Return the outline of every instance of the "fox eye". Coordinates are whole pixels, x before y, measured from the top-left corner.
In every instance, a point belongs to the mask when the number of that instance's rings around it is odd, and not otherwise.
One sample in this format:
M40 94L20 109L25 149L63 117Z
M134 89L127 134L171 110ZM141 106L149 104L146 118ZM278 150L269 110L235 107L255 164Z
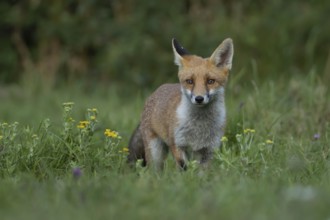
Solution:
M207 84L214 84L215 82L215 80L213 79L208 79L207 82Z
M188 84L193 84L193 80L191 79L187 79L186 82Z

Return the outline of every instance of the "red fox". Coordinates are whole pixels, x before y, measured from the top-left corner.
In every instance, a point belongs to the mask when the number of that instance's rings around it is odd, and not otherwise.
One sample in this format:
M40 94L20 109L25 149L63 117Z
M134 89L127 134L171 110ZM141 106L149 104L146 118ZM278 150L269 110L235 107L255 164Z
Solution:
M204 58L194 55L189 54L187 50L180 45L176 39L172 39L172 46L174 54L174 63L179 66L178 75L180 83L174 84L165 84L159 87L147 100L145 104L140 123L135 130L129 142L129 149L128 162L133 164L139 159L143 159L143 165L153 166L157 169L162 169L169 150L170 150L178 166L183 169L187 169L187 161L191 158L197 158L201 165L206 167L212 156L214 149L220 147L221 141L224 131L226 115L224 95L225 87L229 72L232 66L232 60L234 51L232 39L228 38L221 43L209 58Z

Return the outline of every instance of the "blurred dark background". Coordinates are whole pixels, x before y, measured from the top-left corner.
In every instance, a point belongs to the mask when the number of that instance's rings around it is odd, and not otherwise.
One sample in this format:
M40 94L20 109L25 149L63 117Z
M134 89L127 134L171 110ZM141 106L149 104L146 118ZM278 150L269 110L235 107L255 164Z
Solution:
M205 57L209 56L223 39L229 37L233 38L235 46L235 54L233 68L235 74L241 73L243 81L251 78L251 71L258 80L284 78L297 74L304 74L313 70L326 79L330 79L330 60L329 56L330 40L330 1L322 0L287 1L283 0L246 0L240 1L220 0L172 0L162 1L140 0L101 0L50 0L46 1L36 0L8 0L0 2L0 81L2 85L28 82L39 83L51 89L61 85L70 85L76 82L85 82L93 86L97 83L102 85L123 84L138 88L158 84L165 81L175 81L177 77L172 55L171 38L175 37L191 52Z

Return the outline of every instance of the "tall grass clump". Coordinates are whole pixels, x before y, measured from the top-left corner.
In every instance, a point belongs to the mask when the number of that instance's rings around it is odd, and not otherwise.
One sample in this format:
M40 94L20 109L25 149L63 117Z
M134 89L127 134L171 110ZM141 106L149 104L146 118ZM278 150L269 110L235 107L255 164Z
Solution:
M11 176L21 173L27 173L32 174L38 178L43 179L52 176L62 176L74 169L78 169L85 170L89 172L98 172L103 169L118 170L122 165L123 158L127 152L127 148L120 149L119 145L122 137L114 130L107 129L102 133L99 129L97 132L98 120L98 110L95 108L87 109L86 116L83 120L77 121L72 117L74 102L63 103L63 114L61 126L55 127L50 119L43 120L39 126L35 129L28 126L23 126L16 122L9 124L5 122L0 122L0 174L2 177Z

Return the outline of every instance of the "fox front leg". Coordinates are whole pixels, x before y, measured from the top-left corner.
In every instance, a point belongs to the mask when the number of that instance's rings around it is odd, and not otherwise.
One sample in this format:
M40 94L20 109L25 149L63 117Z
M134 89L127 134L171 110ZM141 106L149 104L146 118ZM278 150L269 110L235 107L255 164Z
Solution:
M187 154L184 149L179 148L175 146L171 146L170 148L173 155L173 157L174 157L178 167L182 170L186 170L187 168L187 160L188 162Z
M211 158L212 160L213 154L213 150L209 148L203 148L197 151L197 152L199 155L199 161L202 167L207 168L209 165Z

